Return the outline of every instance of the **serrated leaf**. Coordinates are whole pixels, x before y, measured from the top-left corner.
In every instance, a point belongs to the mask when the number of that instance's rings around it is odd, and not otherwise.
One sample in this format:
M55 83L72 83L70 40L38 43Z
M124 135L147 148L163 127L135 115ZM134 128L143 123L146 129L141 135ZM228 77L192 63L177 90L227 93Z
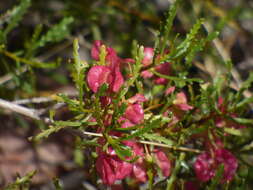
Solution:
M166 20L166 22L164 28L163 39L162 41L161 52L159 53L163 54L166 46L168 42L168 37L172 27L173 23L174 20L177 12L178 7L181 1L182 0L176 0L170 7L169 11L168 12L168 16Z
M207 189L210 190L216 190L218 185L219 185L222 179L224 171L224 165L223 164L219 165L219 166L217 170L214 178L212 179L211 184Z
M63 190L63 188L61 184L59 179L58 178L54 178L53 181L55 189L56 190Z
M28 139L36 142L37 142L45 138L48 138L51 134L55 133L64 128L66 127L64 126L49 126L49 128L45 130L42 131L42 132L35 136L31 138Z
M38 24L40 25L37 25L31 39L27 44L26 42L26 47L27 51L25 57L28 58L32 57L32 56L34 53L36 49L36 42L38 39L41 33L42 29L42 24Z
M240 129L228 128L224 128L224 132L225 132L232 135L238 136L242 136L243 135L243 131L239 130Z
M108 142L112 147L115 151L115 152L121 160L123 160L128 161L126 160L127 156L128 158L132 156L132 152L130 148L130 147L127 146L122 144L121 143L119 140L120 139L114 139L110 137L108 138Z
M53 26L46 34L41 37L39 41L38 40L35 46L36 47L41 47L45 46L45 44L49 43L58 42L65 38L69 33L70 29L69 25L75 20L71 17L66 17L58 24Z
M253 124L253 119L241 118L232 118L233 120L241 124Z
M106 92L109 87L110 86L106 83L102 84L99 88L98 92L96 94L97 97L104 96L105 96Z
M68 126L73 127L77 127L82 125L82 123L77 121L56 121L55 120L54 125L59 126L63 126L64 127Z
M176 48L176 52L173 56L174 59L182 55L187 52L196 36L197 35L200 28L204 21L204 19L199 19L196 24L195 24L191 30L187 35L185 40Z
M187 54L185 58L186 62L186 64L187 64L191 63L193 59L197 52L198 52L202 51L207 42L209 42L216 38L219 34L218 30L208 34L208 36L204 39L199 40L195 40L192 44L188 54Z
M25 184L26 185L29 185L31 182L31 180L33 177L37 172L35 169L34 171L32 171L28 173L24 176L21 178L18 177L15 182L12 183L3 189L7 190L15 190L24 189Z
M149 140L154 141L160 142L170 146L173 146L175 143L172 141L162 136L155 134L150 134L148 133L144 134L141 136Z
M128 136L120 138L122 140L128 140L133 138L136 137L140 136L156 128L159 128L161 123L161 119L157 119L155 120L150 123L146 123L148 124L144 125L144 127L136 131L132 134Z
M70 99L70 98L63 94L58 94L58 98L57 96L58 101L66 103L69 107L70 109L75 111L78 110L79 104L80 106L79 101Z
M80 59L79 52L78 53L79 48L78 39L75 39L73 45L73 49L74 65L74 69L72 70L72 74L75 84L76 88L77 88L79 93L79 97L80 107L82 107L83 103L83 99L85 80L85 71L88 66L85 62Z
M240 102L236 105L236 109L240 108L250 103L253 103L253 96L250 97L246 98L245 98Z
M20 4L12 9L9 14L9 17L8 24L4 31L3 30L2 38L4 38L5 39L8 33L13 29L18 26L18 25L20 21L23 17L27 10L31 4L31 0L22 0Z

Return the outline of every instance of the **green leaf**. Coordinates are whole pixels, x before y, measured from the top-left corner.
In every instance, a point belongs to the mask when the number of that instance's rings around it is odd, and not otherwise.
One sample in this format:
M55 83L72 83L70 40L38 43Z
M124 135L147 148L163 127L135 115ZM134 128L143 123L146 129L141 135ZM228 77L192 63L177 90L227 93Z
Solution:
M32 171L25 175L24 177L20 178L18 177L15 182L10 184L6 187L3 189L8 190L14 190L25 189L23 190L27 189L28 190L28 187L27 187L31 182L31 180L36 173L37 171L35 170L33 171Z
M88 140L84 139L76 146L80 149L82 149L86 147L95 146L99 146L101 145L97 143L97 139L95 138L91 140Z
M155 134L150 134L148 133L140 135L146 139L153 141L155 141L166 144L166 145L173 146L175 143L173 141L166 138L162 136Z
M120 159L131 162L131 159L130 161L125 159L128 157L128 158L132 156L132 153L131 148L125 145L121 144L122 143L118 140L120 139L114 139L110 137L108 137L108 139L107 139L109 144L110 144L115 151L115 152L119 157Z
M67 104L71 110L76 111L80 110L78 109L80 104L79 105L79 101L71 99L64 94L58 94L57 96L58 101L63 102Z
M45 46L45 44L49 43L58 42L65 38L69 33L70 29L69 25L75 20L71 17L66 17L58 24L53 26L46 34L41 37L39 41L37 41L36 45L35 43L35 47L41 47Z
M216 174L214 178L212 179L211 184L207 189L210 190L216 190L218 185L219 185L222 179L224 170L224 166L222 163L220 166L219 164L218 171L217 169Z
M63 190L63 188L58 178L54 178L53 181L55 189L56 190Z
M224 132L225 132L232 135L238 136L242 136L243 135L243 131L238 129L230 128L224 128Z
M167 181L167 185L166 190L172 190L176 189L174 187L174 183L177 178L177 174L178 174L182 165L181 162L184 161L185 157L185 153L180 153L178 160L177 158L176 161L175 166L170 177Z
M253 81L253 72L250 72L250 74L246 81L244 81L241 86L241 87L236 96L238 97L236 97L238 100L243 92L244 91L248 89L252 85Z
M36 142L37 142L45 138L48 138L49 136L50 135L57 132L62 129L66 127L67 126L49 126L49 128L47 129L42 131L42 132L35 136L28 139Z
M42 24L38 24L40 25L37 25L31 39L28 43L25 44L26 46L27 51L25 55L26 58L28 58L32 57L37 47L36 46L36 42L38 39L41 33L42 29Z
M138 130L132 134L128 136L120 138L122 140L128 140L133 138L136 137L140 136L156 128L159 128L161 123L161 119L159 119L161 118L157 119L151 122L152 123L146 123L148 124L144 125L144 127Z
M9 13L9 17L8 24L4 31L3 32L2 37L3 39L0 38L1 40L5 40L6 37L10 31L16 27L17 27L20 21L23 17L27 10L31 4L31 0L22 0L20 4L12 9Z
M218 31L214 31L216 32L209 33L207 37L205 39L195 40L192 44L190 50L189 48L189 53L187 54L185 58L186 60L186 64L190 64L192 61L197 52L198 52L202 51L205 45L209 42L216 38L219 34L219 32Z
M80 107L82 107L83 103L83 99L84 91L83 93L85 81L85 71L88 66L86 62L82 61L81 60L78 51L79 48L78 41L79 40L75 39L73 45L73 50L74 64L74 68L72 72L72 74L76 87L77 88L79 93L79 97Z
M34 67L43 68L54 68L58 66L60 61L59 59L57 62L51 62L45 63L47 62L41 62L34 60L30 60L23 58L20 57L15 54L0 48L0 53L2 53L6 56L12 59L18 63L21 62Z
M240 108L247 105L247 104L252 103L253 103L253 96L250 97L246 98L245 98L240 102L236 105L236 109Z
M170 62L186 54L190 51L193 44L194 43L198 33L200 29L202 24L204 23L204 19L202 18L197 21L197 22L193 27L189 33L187 34L186 39L169 54L168 54L162 58L161 62Z
M105 83L103 84L99 87L98 93L97 91L96 96L98 97L105 96L106 92L109 87L110 86L106 83Z
M181 1L182 0L176 0L170 7L169 11L168 12L168 16L166 20L166 23L164 27L164 32L162 37L163 37L161 49L161 52L159 52L163 55L165 48L168 42L168 37L172 27L175 16L176 16L177 10Z
M142 67L142 61L144 57L144 47L142 46L140 46L136 44L136 47L134 48L135 52L134 51L135 64L131 64L132 66L132 71L131 75L132 75L128 81L127 82L127 87L121 91L124 93L121 93L119 97L120 97L120 98L124 96L128 90L128 88L132 86L133 85L140 74L140 71Z
M56 121L55 120L54 125L59 126L63 126L64 127L68 126L73 127L77 127L82 125L82 123L77 121Z
M241 118L232 118L233 120L241 124L253 124L253 119Z

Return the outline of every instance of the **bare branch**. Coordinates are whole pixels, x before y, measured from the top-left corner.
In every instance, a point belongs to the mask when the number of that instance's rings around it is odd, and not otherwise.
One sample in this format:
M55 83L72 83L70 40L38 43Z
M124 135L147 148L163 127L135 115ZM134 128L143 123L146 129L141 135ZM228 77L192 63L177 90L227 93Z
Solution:
M26 116L36 120L41 120L41 117L40 119L39 115L36 110L24 107L8 101L1 99L0 100L0 107L2 107L2 108L10 110L10 111L18 113Z

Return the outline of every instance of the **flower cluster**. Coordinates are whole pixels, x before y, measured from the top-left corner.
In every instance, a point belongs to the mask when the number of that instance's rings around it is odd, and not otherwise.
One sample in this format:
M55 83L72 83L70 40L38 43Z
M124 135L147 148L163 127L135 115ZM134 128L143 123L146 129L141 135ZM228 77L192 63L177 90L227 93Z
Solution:
M100 147L97 148L98 157L96 163L96 168L103 182L104 183L110 185L114 184L116 180L121 180L127 177L131 177L140 182L145 182L148 180L147 173L147 163L146 158L147 154L151 154L154 158L154 162L161 170L163 175L167 178L170 174L171 168L171 162L163 151L162 149L155 149L145 153L143 145L137 142L134 140L127 140L122 142L124 146L129 147L132 151L132 155L124 160L120 159L115 150L110 145L105 151ZM109 87L106 96L101 97L100 100L101 105L109 107L114 96L113 95L118 92L124 83L124 79L121 70L121 65L126 62L135 62L130 59L122 59L118 57L114 49L104 46L100 41L96 41L93 46L91 54L94 61L99 61L102 48L105 48L106 52L105 61L105 65L96 65L91 67L88 72L87 79L87 83L90 89L96 94L101 86L106 83ZM121 128L126 128L142 124L144 120L144 111L142 107L142 103L148 100L143 95L138 93L124 102L128 104L124 112L117 121ZM112 115L106 114L104 121L104 125L109 126L113 123L107 118ZM110 135L114 135L116 137L123 135L119 132L110 131ZM100 138L99 141L102 146L106 144L105 138ZM147 63L149 61L147 57L142 60ZM101 132L101 129L97 130Z
M160 117L168 119L162 125L157 127L159 130L151 130L158 136L163 136L163 132L177 136L186 128L190 121L184 122L185 116L192 114L199 114L200 108L191 103L188 103L186 90L179 89L175 82L171 81L166 76L173 75L172 63L166 62L159 63L162 55L154 55L154 48L148 47L143 48L143 56L141 62L141 67L139 75L141 80L148 80L155 84L163 85L164 89L162 96L166 99L167 97L171 98L169 102L159 101L155 99L150 100L145 97L143 93L138 92L124 97L118 101L117 97L126 86L127 76L121 73L128 73L136 61L130 58L124 59L120 58L114 49L107 47L100 41L95 41L91 51L91 56L95 63L89 70L87 76L87 83L93 96L98 93L103 84L107 84L107 88L101 97L99 97L102 118L97 118L93 114L93 120L101 119L103 126L97 126L97 132L102 132L103 136L98 139L100 146L95 150L98 156L96 162L96 169L104 184L113 185L117 180L121 180L127 178L131 178L138 182L145 183L148 179L148 170L152 170L153 173L157 174L156 168L159 169L164 177L169 177L173 169L172 160L164 150L155 146L144 145L140 143L141 139L137 136L128 139L124 139L126 133L131 135L133 131L145 128L146 121L153 115L159 112ZM195 120L201 125L212 120L216 127L212 128L208 131L200 132L196 135L189 136L190 138L196 140L206 146L206 150L195 157L193 166L197 179L194 181L189 181L184 184L187 189L198 189L197 181L206 182L213 179L220 165L224 166L223 176L221 183L233 180L238 164L236 157L228 150L224 146L217 136L216 129L224 127L239 129L244 127L229 119L238 116L234 113L229 113L223 102L223 98L219 98L218 103L218 110L212 110L209 116ZM157 103L154 108L165 106L162 110L157 110L148 114L144 114L144 107L150 104L152 101ZM123 157L119 155L118 148L123 147L128 150L131 150L131 154ZM109 139L121 139L114 144ZM120 115L116 110L120 107L121 110ZM153 108L151 104L148 110ZM166 55L170 52L166 50Z
M227 150L223 148L219 148L211 152L205 152L201 154L198 156L194 165L195 172L199 180L203 181L203 182L207 181L211 179L215 176L215 172L216 172L220 164L224 164L224 169L223 178L222 182L224 182L232 180L232 179L235 174L238 164L236 158Z

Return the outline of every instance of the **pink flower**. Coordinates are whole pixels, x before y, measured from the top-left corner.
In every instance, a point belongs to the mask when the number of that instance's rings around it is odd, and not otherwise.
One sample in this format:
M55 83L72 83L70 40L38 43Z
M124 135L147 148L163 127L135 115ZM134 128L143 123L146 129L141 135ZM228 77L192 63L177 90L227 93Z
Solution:
M142 61L143 66L144 68L152 64L154 57L154 49L150 47L145 47L144 50L144 57ZM149 78L153 77L155 85L156 84L167 84L168 80L169 79L167 79L157 76L151 72L147 70L145 70L141 72L141 76L144 78ZM167 62L160 64L154 67L155 71L161 74L166 75L170 75L171 73L171 63ZM158 55L155 59L159 62L161 55ZM168 53L168 51L165 52Z
M216 160L217 164L224 164L224 168L223 179L225 181L231 181L235 173L238 166L237 160L236 160L235 156L228 151L229 150L223 149L216 149L215 152Z
M98 158L96 162L96 168L98 172L101 177L104 184L112 185L116 180L120 180L123 179L131 174L132 170L132 164L131 164L120 159L115 155L109 155L105 153L100 153Z
M154 49L150 47L145 47L144 50L144 57L142 61L143 66L145 67L151 64L152 64L154 53Z
M138 181L143 183L147 181L148 179L146 172L146 171L143 159L139 159L139 161L133 165L133 171L132 176Z
M127 101L132 104L135 103L139 103L147 101L147 100L144 95L140 94L136 94L136 95L128 99Z
M92 91L96 93L101 85L105 83L110 84L112 83L112 77L110 68L106 66L93 66L89 71L87 75L87 81L89 86Z
M167 89L166 88L165 95L168 95L174 92L175 90L175 86L173 86L171 87Z
M109 47L106 47L106 54L107 52L106 59L106 66L103 65L90 67L92 68L88 71L87 79L88 85L92 91L96 93L100 86L105 83L109 84L109 90L112 92L118 92L120 88L124 82L124 79L120 71L120 66L121 60L113 49ZM95 41L92 48L91 53L93 59L98 60L99 60L100 49L102 45L103 45L101 41Z
M156 84L167 84L168 80L169 79L162 78L155 75L151 72L147 70L145 70L141 72L141 76L144 78L151 78L153 77L155 85ZM165 63L159 65L155 67L156 72L157 72L164 75L170 75L171 73L171 63L169 63L165 62Z
M159 73L165 75L170 75L171 73L171 63L166 62L164 63L163 63L155 67L155 70ZM159 77L156 77L154 81L157 84L167 84L168 80L168 79L163 78Z
M99 60L100 50L101 46L103 45L101 41L97 40L95 41L94 41L91 51L91 56L93 59L98 61Z
M106 47L106 61L108 66L112 69L116 67L119 67L121 62L121 60L117 55L116 51L112 48L110 47ZM91 55L93 59L98 61L99 60L100 50L103 45L104 45L101 41L97 40L93 43L93 45L91 51Z
M198 179L204 182L210 180L215 175L214 164L215 161L214 160L208 152L206 152L201 154L197 157L197 158L194 164L194 169Z
M137 156L139 157L138 160L133 163L133 169L132 174L131 174L133 178L134 178L139 182L146 182L148 179L146 172L145 164L144 159L145 153L144 155L144 150L142 145L137 143L133 141L125 141L124 144L132 148L133 152L134 153L133 158Z
M186 96L184 92L181 92L176 95L176 98L173 102L173 104L177 106L180 110L185 111L187 111L193 109L193 107L187 104L187 100Z
M145 154L142 145L139 144L133 141L124 141L123 143L127 146L131 147L133 152L133 156L130 158L125 158L128 159L132 159L136 157L136 156L140 157L133 163L129 163L120 159L116 154L114 150L110 147L108 148L107 153L103 151L102 150L101 148L97 148L98 158L96 162L96 168L104 184L111 185L117 180L119 180L132 176L140 182L144 182L147 181L147 177L146 172L144 160L143 158ZM102 140L101 138L101 143L103 144Z
M150 78L154 76L155 75L151 72L147 70L145 70L141 72L141 76L145 79L146 78Z
M215 173L218 168L219 164L224 164L224 171L223 176L222 183L226 181L231 181L236 171L238 164L236 159L233 154L232 154L227 150L223 148L219 148L219 149L214 150L214 153L213 158L210 153L207 152L203 153L197 157L197 159L194 164L195 173L196 173L198 179L204 182L209 180L215 176Z
M109 86L109 90L113 92L118 92L124 81L123 77L119 69L120 68L116 68L112 69L111 68L107 66L103 66L97 65L99 66L92 66L87 75L87 82L89 87L92 91L96 93L101 86L105 83L107 83Z
M139 103L147 101L147 100L144 95L140 94L136 94L136 95L132 97L127 100L129 104L125 112L125 113L122 118L121 121L124 120L129 122L131 122L127 124L128 126L132 125L139 124L143 121L144 117L144 111L142 107ZM130 124L131 123L133 124Z
M157 164L161 169L162 172L165 177L168 177L170 175L171 171L171 163L170 161L164 152L159 149L155 149L154 152L155 157Z
M143 121L144 117L144 112L141 105L136 103L137 104L132 104L128 106L125 112L124 117L125 118L129 120L131 122L135 124L139 124Z

